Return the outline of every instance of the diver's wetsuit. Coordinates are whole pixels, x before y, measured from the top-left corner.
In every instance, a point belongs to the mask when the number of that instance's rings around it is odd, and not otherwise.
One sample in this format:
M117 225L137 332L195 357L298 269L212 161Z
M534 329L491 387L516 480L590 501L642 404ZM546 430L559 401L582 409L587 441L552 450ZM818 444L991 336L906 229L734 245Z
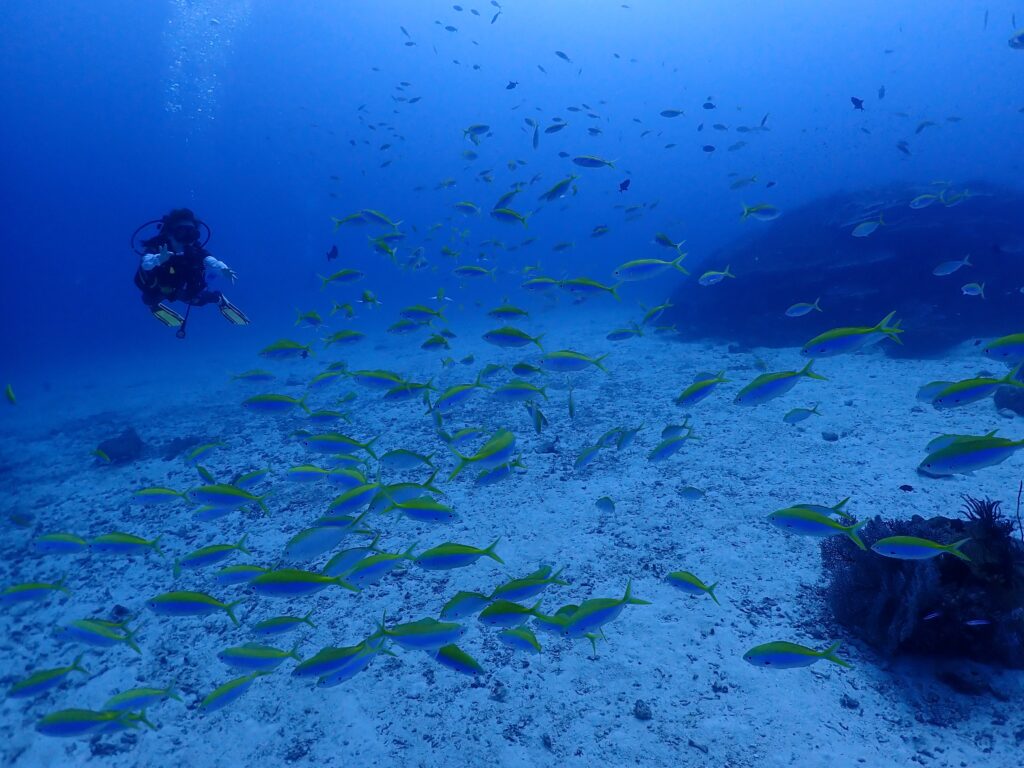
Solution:
M160 263L160 246L167 246L170 252L169 239L158 236L145 242L145 252L135 276L135 284L141 290L143 302L152 310L164 301L180 301L197 307L211 303L221 303L223 297L221 291L212 291L207 288L206 269L221 270L227 266L213 257L197 242L186 244L181 255L171 252L169 258Z

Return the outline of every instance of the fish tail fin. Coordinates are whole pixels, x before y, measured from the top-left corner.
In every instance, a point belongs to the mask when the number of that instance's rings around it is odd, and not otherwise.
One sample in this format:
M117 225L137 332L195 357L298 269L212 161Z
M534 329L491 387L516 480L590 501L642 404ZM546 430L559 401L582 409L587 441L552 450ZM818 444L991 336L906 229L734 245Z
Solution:
M246 532L234 546L235 549L245 554L251 555L252 553L247 549L245 545L247 538L248 534Z
M141 723L146 725L150 730L155 731L157 730L156 726L147 718L146 711L144 710L138 713L129 712L125 712L122 721L125 723Z
M225 604L224 609L227 614L232 621L234 625L238 626L239 622L234 612L234 608L245 602L244 598L239 600Z
M179 578L181 574L181 568L180 559L176 558L174 562L173 568L172 572L175 579Z
M91 675L85 668L81 666L81 662L85 654L81 653L75 658L70 666L70 670L78 671L83 673L87 675Z
M851 497L847 496L835 505L831 507L832 511L836 513L844 516L848 516L848 513L845 513L844 509L846 504L849 502Z
M544 349L541 343L541 340L545 334L541 333L532 339L532 342L537 345L541 352L543 353Z
M890 322L896 314L894 310L882 320L878 327L880 331L886 334L890 339L899 344L903 344L898 335L904 331L900 326L901 320L896 320L890 324Z
M433 472L421 486L424 489L439 495L443 495L443 491L439 489L433 484L439 471L439 470L435 465Z
M340 218L332 216L331 219L334 225L333 232L337 232L343 222Z
M463 456L453 449L459 459L459 462L456 467L448 477L449 482L459 475L471 462L470 458Z
M966 254L962 262L963 266L974 266L974 264L973 263L969 261L970 255L971 254Z
M254 497L255 502L263 512L265 516L270 516L270 512L266 505L265 500L267 497L271 495L269 491L261 496Z
M298 655L298 650L301 645L301 642L296 642L287 654L287 656L297 661L301 661L301 657Z
M631 589L631 578L627 583L626 590L621 602L624 604L645 605L649 605L651 602L633 597Z
M747 219L751 215L752 209L744 203L741 203L743 210L741 214L740 220L743 221Z
M380 621L376 622L376 629L373 634L366 638L365 643L369 643L378 639L387 637L388 631L386 628L386 609L382 614Z
M895 310L886 315L876 326L877 329L884 331L890 324L895 316L896 312Z
M610 293L617 301L621 301L621 298L619 294L617 289L622 285L622 280L609 288Z
M706 590L708 595L712 598L716 605L721 605L714 591L720 582L715 582L708 586Z
M364 450L375 460L378 458L374 451L372 447L379 439L381 435L379 435L372 438L368 441L360 446Z
M685 241L685 240L675 245L675 247L679 255L671 262L671 266L678 271L685 275L690 275L689 271L681 265L682 260L689 254L685 252L680 251L680 248Z
M812 309L821 312L823 311L821 307L820 306L820 297L817 297L812 305Z
M799 375L822 381L827 381L828 379L821 375L816 373L811 370L814 360L810 359L799 373Z
M135 633L124 627L124 634L125 632L124 640L125 644L135 652L140 655L142 655L141 649L135 641Z
M732 265L727 265L723 273L723 277L728 277L733 278L737 277L732 273L731 274L730 267Z
M305 624L315 629L316 625L311 621L311 617L315 611L311 610L305 616L301 617L300 621Z
M863 550L867 549L864 543L858 533L859 529L863 527L869 521L865 520L859 521L848 527L844 528L846 535L857 545L859 549Z
M602 361L607 357L609 353L606 353L601 355L594 359L594 365L606 373L608 373L608 369L603 365Z
M966 538L948 545L944 549L949 553L967 562L971 562L971 559L965 554L960 551L960 548L972 539Z
M308 396L308 392L306 392L298 399L297 404L308 416L311 412L309 408L306 403L306 400Z
M485 549L483 554L489 557L494 560L500 564L504 564L503 559L494 551L496 547L500 541L500 536L489 546Z
M986 299L984 290L985 288L985 283L983 282L979 284L980 291L980 295L982 299Z
M344 579L344 575L336 577L331 582L344 589L354 592L361 592L360 588L352 584Z
M820 653L821 658L825 659L845 668L852 668L852 665L845 661L839 658L836 654L840 645L840 641L835 641L830 646Z
M1002 383L1011 386L1024 386L1024 361L1016 366L1007 374Z
M564 566L558 569L554 574L549 577L548 582L553 585L568 586L569 584L560 578L561 575L564 570Z

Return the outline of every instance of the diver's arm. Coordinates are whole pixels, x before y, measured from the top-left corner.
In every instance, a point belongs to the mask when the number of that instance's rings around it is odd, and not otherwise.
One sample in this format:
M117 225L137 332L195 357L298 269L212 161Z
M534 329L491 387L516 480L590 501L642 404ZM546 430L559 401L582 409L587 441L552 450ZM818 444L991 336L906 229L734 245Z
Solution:
M211 255L207 255L204 259L204 264L206 269L220 273L224 277L228 279L233 284L237 281L237 273L229 267L223 262L217 259Z
M165 263L170 258L171 254L165 245L161 245L159 251L154 253L145 253L142 257L141 267L143 271L149 271Z

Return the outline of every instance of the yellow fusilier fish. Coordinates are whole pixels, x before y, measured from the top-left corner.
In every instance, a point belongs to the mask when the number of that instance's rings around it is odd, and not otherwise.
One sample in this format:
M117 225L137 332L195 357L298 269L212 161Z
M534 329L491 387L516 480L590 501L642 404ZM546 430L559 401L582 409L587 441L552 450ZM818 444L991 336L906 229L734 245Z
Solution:
M845 327L832 329L813 338L804 345L801 351L801 356L813 358L829 357L856 352L887 338L901 344L898 334L904 332L899 326L899 321L892 322L896 311L890 313L875 326L867 327Z

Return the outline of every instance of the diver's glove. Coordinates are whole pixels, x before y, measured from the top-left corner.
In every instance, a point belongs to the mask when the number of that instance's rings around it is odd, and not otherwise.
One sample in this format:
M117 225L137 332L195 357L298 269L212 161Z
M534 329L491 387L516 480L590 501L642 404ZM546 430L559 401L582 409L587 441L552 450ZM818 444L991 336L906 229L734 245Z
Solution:
M229 280L232 285L236 284L237 278L237 274L234 270L229 267L225 265L220 271L221 276Z
M165 245L161 245L157 253L145 253L142 260L142 269L148 271L162 265L168 261L172 255Z

